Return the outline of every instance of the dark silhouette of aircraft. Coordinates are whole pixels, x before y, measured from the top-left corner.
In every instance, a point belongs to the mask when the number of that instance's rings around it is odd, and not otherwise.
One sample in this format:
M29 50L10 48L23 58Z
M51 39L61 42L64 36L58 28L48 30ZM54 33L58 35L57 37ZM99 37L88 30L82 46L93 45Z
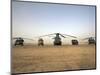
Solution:
M88 40L88 44L96 44L96 42L95 37L89 37L82 39L84 40Z
M33 39L26 38L18 37L17 37L12 38L16 40L15 41L14 45L17 46L17 45L24 46L24 41L25 39L30 40L34 41L33 40Z
M54 40L53 44L54 42L54 47L56 45L60 46L58 45L62 45L61 37L66 38L68 38L66 36L72 37L73 38L77 38L77 37L65 34L57 33L52 33L54 34L42 35L44 36L39 36L40 40L39 38L38 43L39 47L40 45L44 45L43 39L41 37L49 36L50 38L50 35L57 35L53 38L51 39L55 39ZM78 41L76 40L72 40L72 45L78 45Z

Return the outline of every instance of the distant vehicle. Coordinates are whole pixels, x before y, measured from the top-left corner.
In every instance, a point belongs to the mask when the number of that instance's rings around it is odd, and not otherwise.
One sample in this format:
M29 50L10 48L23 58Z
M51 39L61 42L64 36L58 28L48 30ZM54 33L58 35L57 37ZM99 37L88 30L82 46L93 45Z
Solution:
M78 45L78 40L72 40L72 45Z
M67 36L75 38L77 37L65 34L56 33L45 35L44 35L43 36L39 36L39 38L41 37L53 35L57 35L53 38L54 40L53 44L54 42L54 46L56 46L59 45L57 46L62 45L62 42L60 36L64 38L68 38L64 36ZM42 45L43 44L44 46L43 39L39 39L38 42L38 45ZM78 41L77 40L77 42L78 42Z

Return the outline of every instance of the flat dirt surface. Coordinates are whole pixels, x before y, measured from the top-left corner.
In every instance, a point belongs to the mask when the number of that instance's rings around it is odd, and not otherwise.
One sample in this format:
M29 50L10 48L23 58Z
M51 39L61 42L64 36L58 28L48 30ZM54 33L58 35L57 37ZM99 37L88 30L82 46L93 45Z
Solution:
M71 45L61 46L42 46L44 47L40 46L41 47L36 46L28 45L30 46L26 46L20 47L22 46L17 46L12 48L12 64L11 62L12 68L12 73L23 73L36 72L40 72L55 71L72 70L89 69L94 69L96 68L95 57L96 52L95 49L95 45L79 45L75 46Z

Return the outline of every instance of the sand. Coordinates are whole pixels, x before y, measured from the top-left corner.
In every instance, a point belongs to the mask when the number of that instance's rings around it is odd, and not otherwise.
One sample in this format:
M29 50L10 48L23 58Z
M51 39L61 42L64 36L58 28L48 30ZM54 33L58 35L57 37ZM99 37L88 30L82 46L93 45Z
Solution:
M95 45L79 45L75 46L71 45L59 46L42 46L44 47L40 46L40 47L32 45L28 45L30 46L22 46L24 47L17 46L12 48L12 73L22 73L39 72L60 71L76 70L89 69L94 69L96 68L96 64L95 61L96 63L95 55L96 53L95 49Z

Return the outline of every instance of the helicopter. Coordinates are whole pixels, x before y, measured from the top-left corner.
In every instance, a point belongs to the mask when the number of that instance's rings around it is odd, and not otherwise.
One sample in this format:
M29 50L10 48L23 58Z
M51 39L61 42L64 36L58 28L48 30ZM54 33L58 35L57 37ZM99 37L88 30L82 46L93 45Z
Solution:
M91 44L96 44L95 37L88 37L83 39L84 40L88 40L88 44L90 45Z
M72 45L78 45L78 40L74 39L72 41Z
M17 37L12 38L16 40L15 41L14 46L21 45L19 46L24 46L24 39L31 40L33 41L33 39L26 38L18 37Z
M38 41L38 46L44 46L44 40L41 38L39 38Z
M51 39L54 39L54 43L53 41L55 47L56 46L61 46L62 44L61 38L59 37L68 38L64 36L68 36L73 38L77 38L77 37L65 34L57 33L52 33L54 34L42 35L44 36L39 36L40 40L39 38L38 43L39 47L40 45L44 45L43 39L41 37L53 35L57 35L53 38ZM72 40L72 45L78 45L78 41L76 40ZM41 41L41 42L40 43L40 41Z

